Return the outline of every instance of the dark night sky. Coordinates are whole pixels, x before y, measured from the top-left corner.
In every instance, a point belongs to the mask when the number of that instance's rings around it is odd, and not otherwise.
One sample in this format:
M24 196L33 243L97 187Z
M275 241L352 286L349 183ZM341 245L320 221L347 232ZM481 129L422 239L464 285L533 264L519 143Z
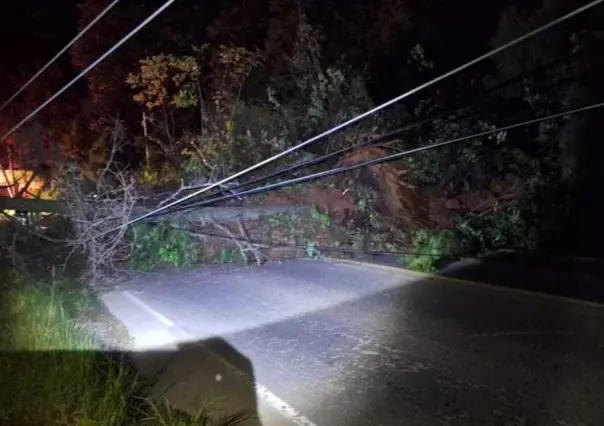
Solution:
M20 75L20 82L32 75L58 52L75 34L77 23L77 0L60 0L56 1L40 0L3 1L0 7L0 72L3 77L0 81L0 97L4 99L11 95L18 87L14 81L15 76ZM59 62L67 66L70 60L69 55L64 55Z
M0 9L0 32L1 38L0 51L3 67L10 64L28 62L35 58L41 61L46 61L56 53L75 34L77 14L76 0L61 0L57 1L39 0L20 0L12 2L2 2Z
M31 75L59 51L76 33L78 13L77 8L77 0L20 0L13 2L4 2L0 9L0 70L5 75L17 73L21 67L26 75ZM429 51L433 58L438 58L437 64L447 69L484 52L488 47L488 41L496 27L500 11L507 5L518 3L524 4L537 2L539 0L491 0L486 2L482 0L408 0L407 4L415 14L415 28L418 39ZM6 77L0 84L0 91L3 95L15 89ZM201 0L180 0L168 9L168 13L177 13L178 7L190 2ZM70 63L69 55L65 54L60 62L67 67ZM111 19L111 13L120 13L118 6L103 19ZM400 54L394 51L390 59L396 61ZM309 4L314 1L319 3L323 0L311 0ZM393 95L389 93L383 96Z
M4 2L0 8L0 32L1 38L0 51L3 69L17 63L27 63L35 59L44 62L54 55L75 34L77 17L77 0L20 0L12 2ZM492 0L488 2L473 0L466 0L453 2L440 0L409 0L410 6L417 11L426 12L433 10L430 14L435 17L434 10L438 10L443 22L434 22L430 25L440 27L447 32L453 30L460 38L464 45L472 44L472 34L482 32L497 22L498 10L502 4L510 4L511 0ZM460 13L473 15L476 19L472 31L467 31L467 26L461 25L455 16Z

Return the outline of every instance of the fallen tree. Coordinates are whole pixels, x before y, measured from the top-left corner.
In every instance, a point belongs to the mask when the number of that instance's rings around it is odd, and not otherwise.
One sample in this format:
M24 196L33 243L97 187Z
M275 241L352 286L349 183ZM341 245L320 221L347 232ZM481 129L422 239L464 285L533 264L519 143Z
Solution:
M197 221L214 220L221 221L254 220L266 215L290 213L304 214L309 212L309 206L297 205L279 205L275 206L239 206L217 207L205 207L195 210L168 214L148 219L145 221L158 222L167 221L176 224L188 221ZM58 200L33 199L0 197L0 211L11 210L38 213L51 213L68 215L73 206L64 201ZM155 210L156 206L144 206L136 205L132 208L130 220Z

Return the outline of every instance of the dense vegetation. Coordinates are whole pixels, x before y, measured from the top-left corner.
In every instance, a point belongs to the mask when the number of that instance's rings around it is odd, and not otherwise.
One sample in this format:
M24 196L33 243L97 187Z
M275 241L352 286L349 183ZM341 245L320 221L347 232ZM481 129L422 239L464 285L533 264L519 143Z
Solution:
M289 147L430 78L565 13L576 6L573 1L553 0L480 4L473 2L395 0L338 2L278 0L241 2L233 0L210 6L185 1L177 3L139 35L87 76L84 87L53 104L36 123L46 142L72 160L95 170L107 161L107 137L117 116L125 126L129 146L121 151L119 161L138 170L140 180L150 185L166 184L190 175L218 178ZM409 234L409 250L416 253L406 259L414 268L433 269L443 260L486 253L503 248L600 256L599 235L603 237L596 183L604 169L597 141L602 121L597 112L548 122L410 156L396 164L408 171L401 179L417 188L427 207L433 199L447 199L448 216L444 219L403 230ZM603 65L598 53L603 44L601 28L602 8L598 8L468 70L307 149L317 155L358 143L363 137L383 134L387 129L437 116L436 120L389 143L388 149L400 150L470 134L600 101L604 95L599 75ZM157 6L154 1L124 3L69 51L73 72L82 69ZM22 112L48 95L50 78L30 91L12 111ZM79 28L83 28L106 3L99 0L83 0L79 6Z

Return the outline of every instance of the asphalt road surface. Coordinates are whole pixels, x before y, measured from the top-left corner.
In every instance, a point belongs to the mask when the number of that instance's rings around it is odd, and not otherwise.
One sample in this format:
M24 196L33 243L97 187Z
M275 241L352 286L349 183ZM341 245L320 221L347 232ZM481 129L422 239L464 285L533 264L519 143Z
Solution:
M604 425L604 308L524 294L516 291L461 283L382 268L318 261L296 261L245 268L218 266L186 271L172 271L142 275L121 286L187 334L201 340L219 337L252 362L255 380L317 426L428 425L530 426L535 425Z

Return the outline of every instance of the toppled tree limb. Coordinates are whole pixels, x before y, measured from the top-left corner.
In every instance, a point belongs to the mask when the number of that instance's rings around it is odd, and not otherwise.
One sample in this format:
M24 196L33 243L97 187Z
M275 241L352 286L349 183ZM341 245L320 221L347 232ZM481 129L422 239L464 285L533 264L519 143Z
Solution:
M238 223L238 228L240 232L241 237L243 237L245 241L253 255L255 256L257 264L260 265L263 261L263 256L261 252L255 246L255 245L250 243L249 241L249 237L241 220L240 220L236 223Z
M254 255L257 265L260 266L263 261L263 257L258 250L255 244L248 241L246 234L241 222L238 222L240 233L243 238L239 238L233 234L233 232L227 227L215 221L211 224L229 237L237 246L240 252L244 262L247 266L248 261L248 257L247 253L250 252Z
M246 250L243 246L243 242L236 238L234 234L228 229L228 227L218 224L220 223L214 222L213 224L215 227L223 232L230 238L234 241L237 246L239 250L245 265L247 265L248 261Z
M247 240L243 238L234 237L215 234L207 232L198 231L194 231L183 228L178 227L174 225L172 228L186 233L191 236L201 238L212 238L232 241L237 241L244 242L250 245L258 248L262 248L269 249L270 246L260 243Z
M149 218L149 221L158 222L168 222L172 224L185 224L193 222L210 222L215 221L224 222L241 220L245 221L258 219L263 216L278 214L304 214L310 212L310 206L300 205L280 205L276 206L259 206L227 207L204 207L193 211L172 213L153 218ZM148 208L147 212L152 210Z
M279 205L277 206L249 206L221 207L205 207L185 212L171 213L157 217L148 219L149 221L158 222L166 221L171 222L176 219L177 222L182 220L191 221L209 221L213 219L219 221L250 220L254 220L266 215L279 214L302 214L310 212L310 206L298 205ZM69 209L67 204L61 201L55 200L31 199L0 197L0 211L7 210L15 210L31 212L44 212L64 214L68 213ZM154 210L155 206L139 206L132 207L131 218L145 214Z
M120 172L112 172L111 177L116 183L114 187L109 185L106 178L99 178L96 185L98 197L93 201L89 200L86 194L77 182L65 182L68 199L68 214L74 230L74 235L68 243L72 248L70 255L79 249L86 255L88 266L87 275L93 279L98 279L106 273L113 273L119 270L118 265L128 259L132 248L125 238L128 231L127 223L133 215L134 208L139 202L133 179Z

